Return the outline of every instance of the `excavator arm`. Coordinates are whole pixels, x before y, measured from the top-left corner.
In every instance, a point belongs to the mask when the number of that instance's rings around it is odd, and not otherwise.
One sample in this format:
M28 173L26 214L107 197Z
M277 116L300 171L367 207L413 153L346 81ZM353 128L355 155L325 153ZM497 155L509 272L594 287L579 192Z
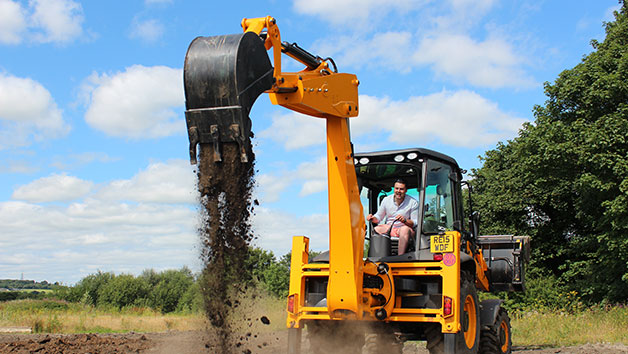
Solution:
M270 17L241 20L244 32L240 34L196 38L189 47L184 64L184 83L186 99L186 120L190 144L191 164L196 164L197 144L213 144L214 162L221 163L221 144L238 144L242 162L246 162L250 155L251 122L249 115L253 103L262 92L268 93L272 103L308 115L326 119L329 205L329 240L330 250L327 306L330 318L361 318L371 305L363 300L363 271L364 217L359 195L350 139L348 118L358 116L358 79L354 74L338 73L333 60L312 55L294 43L281 42L281 37L275 19ZM300 72L282 72L282 52L306 66ZM303 286L303 279L293 279L291 288ZM271 49L274 67L272 67L267 53Z
M323 59L304 50L295 43L281 42L280 32L273 17L268 16L264 18L243 19L241 24L244 32L252 32L265 37L264 45L267 50L272 49L272 54L274 66L273 75L273 86L267 91L272 103L308 115L323 118L334 117L339 118L354 117L358 115L358 94L357 87L359 82L354 74L338 73L332 58ZM295 73L282 72L281 59L283 53L307 66L302 70ZM329 63L333 66L333 70L329 68Z

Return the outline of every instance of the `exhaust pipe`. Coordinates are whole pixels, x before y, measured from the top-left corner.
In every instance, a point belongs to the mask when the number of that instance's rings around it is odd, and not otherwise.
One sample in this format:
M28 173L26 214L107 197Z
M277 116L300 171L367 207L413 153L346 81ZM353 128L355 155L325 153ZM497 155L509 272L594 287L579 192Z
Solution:
M208 37L198 37L191 42L186 55L184 67L184 85L186 101L186 109L185 113L190 145L189 148L191 165L197 163L197 144L214 144L214 162L222 162L221 143L237 143L242 162L248 162L248 156L250 152L251 122L249 115L251 107L260 94L273 87L273 69L262 39L254 32L246 32L241 34L237 34Z

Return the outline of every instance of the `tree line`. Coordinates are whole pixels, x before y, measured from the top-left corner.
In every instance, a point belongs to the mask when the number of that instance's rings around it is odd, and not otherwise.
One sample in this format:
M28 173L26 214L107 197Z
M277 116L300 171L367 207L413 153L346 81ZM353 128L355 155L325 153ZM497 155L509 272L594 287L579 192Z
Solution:
M199 284L202 280L201 276L186 267L176 270L166 270L159 272L152 269L145 270L137 276L130 274L118 274L99 271L83 278L73 286L51 285L52 292L42 292L6 291L0 292L0 301L8 301L12 300L53 298L70 302L82 303L91 306L120 309L130 307L147 307L164 313L179 312L194 312L202 310L203 305ZM290 255L285 255L277 259L272 252L258 248L250 248L246 262L247 281L259 292L278 297L286 297L288 292ZM32 285L33 281L8 280L5 284L20 284L27 283Z
M28 280L6 279L0 279L0 289L53 289L55 285L59 285L58 283L52 284L48 283L47 281L37 282L33 280Z

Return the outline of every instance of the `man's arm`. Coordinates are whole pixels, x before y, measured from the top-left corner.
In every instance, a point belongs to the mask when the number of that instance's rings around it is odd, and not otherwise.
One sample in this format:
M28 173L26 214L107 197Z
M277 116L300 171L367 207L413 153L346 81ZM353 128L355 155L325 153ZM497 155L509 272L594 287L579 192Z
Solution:
M369 214L369 216L367 216L367 221L371 221L375 223L375 224L379 224L385 218L386 214L386 201L388 198L387 196L382 202L379 207L375 215Z

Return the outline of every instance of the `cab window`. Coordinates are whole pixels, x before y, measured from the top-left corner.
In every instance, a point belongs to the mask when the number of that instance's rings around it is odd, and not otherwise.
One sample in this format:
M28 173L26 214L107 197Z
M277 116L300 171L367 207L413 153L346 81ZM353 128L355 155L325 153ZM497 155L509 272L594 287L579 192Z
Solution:
M451 172L451 167L446 164L431 160L428 161L427 182L425 193L425 199L423 225L423 232L427 234L453 230L454 221L453 198L452 188L453 184L449 177Z

